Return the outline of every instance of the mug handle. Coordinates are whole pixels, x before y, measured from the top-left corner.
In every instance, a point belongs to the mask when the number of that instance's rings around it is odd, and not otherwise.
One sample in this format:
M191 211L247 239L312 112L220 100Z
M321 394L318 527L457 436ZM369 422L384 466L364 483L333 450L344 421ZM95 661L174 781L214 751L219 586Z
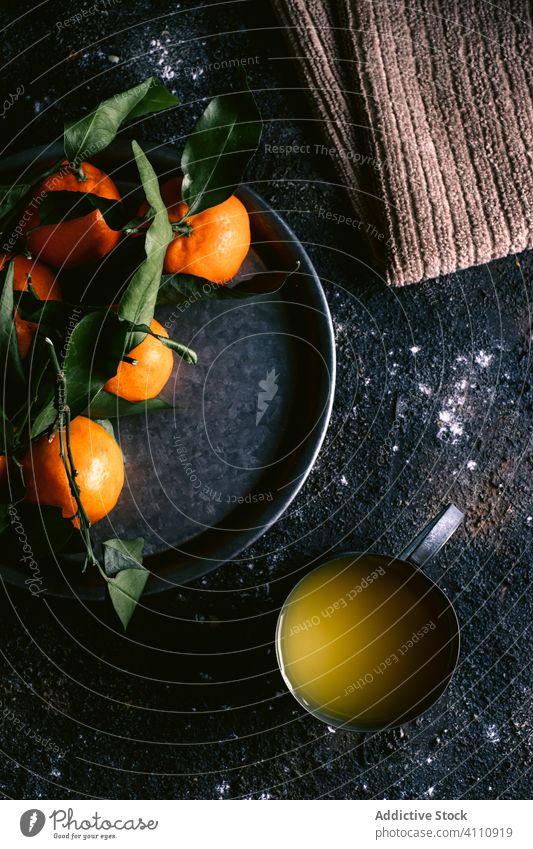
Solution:
M402 560L407 560L420 567L427 563L432 557L436 555L461 524L464 518L464 513L453 504L449 504L425 526L397 557Z

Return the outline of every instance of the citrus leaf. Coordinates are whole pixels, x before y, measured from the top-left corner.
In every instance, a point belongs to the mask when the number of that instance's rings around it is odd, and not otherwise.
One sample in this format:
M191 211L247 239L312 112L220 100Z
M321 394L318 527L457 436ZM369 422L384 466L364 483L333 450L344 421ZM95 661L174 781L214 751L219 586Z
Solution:
M65 375L67 400L72 418L84 411L102 388L106 381L115 375L125 350L128 327L125 322L121 322L115 313L102 310L98 310L84 316L72 330L65 346L66 351L61 364ZM56 415L55 399L52 394L44 408L34 415L31 430L32 439L43 432L55 421Z
M94 421L101 427L110 435L115 439L115 434L112 422L107 418L93 418Z
M165 336L154 333L148 325L141 325L137 324L134 329L144 335L148 334L156 338L165 346L172 350L188 363L193 365L197 364L197 355L193 350L178 342Z
M0 306L0 367L5 380L3 396L13 404L23 395L26 384L25 374L18 346L14 315L14 294L13 290L14 262L9 260L0 278L1 283Z
M227 200L233 193L241 181L245 167L258 148L262 131L262 119L252 92L247 88L243 91L215 97L211 100L186 142L181 159L181 165L184 176L182 187L182 198L189 206L187 215L193 215Z
M107 583L111 602L125 629L126 629L147 581L149 573L142 564L144 541L141 536L130 540L112 539L104 542L104 563L105 573L109 576Z
M202 278L185 274L166 274L162 275L157 302L161 304L169 304L184 303L190 305L198 301L223 299L243 299L280 292L288 278L299 269L300 265L298 262L296 266L291 272L261 272L241 282L231 285L216 284Z
M108 226L114 230L121 230L129 222L121 202L90 193L71 191L52 191L44 194L43 198L39 206L39 225L46 225L55 224L83 217L92 213L97 209L101 212Z
M158 335L156 336L162 344L170 349L179 356L186 362L192 365L196 365L198 360L196 352L184 345L170 338Z
M111 601L116 612L120 619L125 631L134 612L139 599L143 591L149 575L148 571L144 569L130 568L118 572L116 576L108 580L107 584Z
M15 436L12 423L1 407L0 410L0 454L4 455L12 453Z
M106 381L115 375L124 352L127 332L127 327L114 312L96 311L83 317L70 334L63 366L67 387L67 399L73 416L83 411L90 403L92 399L101 389Z
M142 564L143 560L144 539L141 537L128 540L123 540L116 538L104 542L104 560L105 572L109 577L113 577L121 570L134 568L140 570L144 569Z
M136 414L145 414L149 411L156 410L165 410L172 409L172 405L161 399L157 398L149 399L145 401L133 402L128 401L104 390L100 390L92 400L84 414L92 418L112 417L111 418Z
M20 237L15 228L17 227L34 190L47 176L60 171L62 163L61 159L50 166L32 172L31 183L16 183L9 187L1 187L8 190L7 195L3 196L0 205L0 226L4 239L4 250L12 249L8 245L14 245Z
M134 274L120 300L118 312L120 317L134 324L144 324L149 326L153 318L165 255L167 247L172 238L172 229L169 221L166 207L161 198L157 176L139 145L133 141L132 146L147 202L154 209L155 214L145 236L145 250L146 258ZM132 347L140 343L145 335L132 334Z
M59 329L75 318L80 318L84 314L94 311L102 307L90 307L82 305L75 306L67 301L50 301L37 299L30 291L15 293L16 306L20 317L25 320L40 324L45 324Z
M41 504L32 504L19 501L11 505L10 524L10 531L2 541L4 562L20 563L23 543L31 545L32 555L36 562L43 561L43 564L57 557L57 553L65 549L71 542L77 533L71 521L63 518L61 508L54 507ZM31 581L33 573L27 568L27 583ZM21 539L19 524L23 529L25 537ZM21 569L26 569L26 564L21 564Z
M64 147L67 160L72 164L79 164L85 159L91 158L106 148L114 139L119 129L124 122L177 105L178 101L157 78L151 77L138 85L124 92L117 94L101 103L89 114L76 121L66 122L64 132Z
M1 219L8 215L16 206L19 202L32 188L32 184L15 184L10 186L0 185L0 219Z

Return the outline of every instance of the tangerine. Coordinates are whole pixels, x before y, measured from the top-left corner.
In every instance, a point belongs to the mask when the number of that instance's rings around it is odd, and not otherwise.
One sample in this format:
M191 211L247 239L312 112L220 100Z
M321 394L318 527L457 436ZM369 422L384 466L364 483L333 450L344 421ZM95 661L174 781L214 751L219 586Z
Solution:
M28 217L24 227L24 232L27 236L27 245L31 253L54 267L76 267L85 263L101 259L117 246L121 236L120 231L113 230L107 224L101 212L97 209L86 215L57 223L40 225L38 199L46 192L59 191L86 192L108 199L120 201L120 194L114 182L100 169L87 162L82 162L78 173L64 163L60 172L48 176L38 187L27 211ZM82 172L85 178L79 177Z
M124 465L121 449L112 435L96 422L83 416L76 416L70 424L70 442L73 460L77 473L76 479L80 492L81 501L90 522L94 523L105 517L115 506L124 483ZM46 434L33 442L23 458L22 463L26 485L26 500L32 503L38 503L61 508L63 517L72 519L75 526L79 527L79 520L76 516L77 504L71 493L70 486L60 452L59 435L56 431L51 442Z
M249 250L251 238L249 217L246 209L237 196L233 195L225 201L187 219L185 227L190 228L187 235L175 234L167 249L164 264L164 272L169 273L186 273L204 278L212 282L222 284L227 282L237 274ZM167 208L170 223L180 222L188 210L188 205L181 200L181 177L175 177L161 185L161 196ZM146 213L148 207L145 203L139 211L140 217Z
M16 256L14 260L14 267L13 286L15 291L27 291L29 278L36 295L42 300L61 300L61 295L53 271L35 260L30 260L22 256ZM26 357L38 326L35 322L22 320L15 309L15 326L20 354L22 358ZM1 272L11 255L4 252L0 257L0 270Z
M173 356L172 351L156 338L147 334L141 343L129 352L128 356L136 360L136 365L123 361L119 363L117 374L103 385L104 390L130 401L143 401L157 396L169 380L173 367ZM153 319L150 325L151 330L158 335L168 338L168 334L165 328Z

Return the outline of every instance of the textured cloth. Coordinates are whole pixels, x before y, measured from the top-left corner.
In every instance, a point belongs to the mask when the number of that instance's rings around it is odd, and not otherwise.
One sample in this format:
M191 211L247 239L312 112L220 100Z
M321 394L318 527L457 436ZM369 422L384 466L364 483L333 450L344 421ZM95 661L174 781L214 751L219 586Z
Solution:
M533 245L532 34L528 0L379 0L272 0L290 38L313 102L335 153L339 172L362 224L360 231L368 236L378 267L389 283L399 285L430 278L522 250Z

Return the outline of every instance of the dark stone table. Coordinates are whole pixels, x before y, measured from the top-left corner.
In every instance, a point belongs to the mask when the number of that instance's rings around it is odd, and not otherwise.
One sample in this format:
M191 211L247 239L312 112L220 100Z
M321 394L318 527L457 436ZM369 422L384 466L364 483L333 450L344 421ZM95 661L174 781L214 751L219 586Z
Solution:
M285 217L306 246L321 277L333 316L338 352L338 381L331 427L316 466L289 513L235 564L229 564L193 585L151 599L136 616L126 638L119 635L110 609L34 599L3 586L0 619L2 756L0 786L5 797L226 798L525 798L531 730L528 624L528 546L533 522L528 445L531 429L531 254L511 258L400 290L389 290L364 262L362 236L347 225L324 220L321 210L350 214L344 189L337 184L332 156L324 152L283 33L263 2L229 2L212 5L110 0L34 4L9 1L2 6L3 97L20 92L1 117L2 145L11 151L59 137L64 117L157 73L184 102L177 119L151 118L135 130L139 140L178 141L202 109L203 98L225 91L237 60L245 66L266 121L264 144L248 172L248 181ZM452 500L468 511L465 525L427 569L455 601L462 626L462 652L457 672L446 694L423 718L387 733L365 735L334 731L304 713L282 684L273 649L273 632L279 604L311 558L328 549L398 550L443 503ZM296 145L304 150L273 153L271 145Z

